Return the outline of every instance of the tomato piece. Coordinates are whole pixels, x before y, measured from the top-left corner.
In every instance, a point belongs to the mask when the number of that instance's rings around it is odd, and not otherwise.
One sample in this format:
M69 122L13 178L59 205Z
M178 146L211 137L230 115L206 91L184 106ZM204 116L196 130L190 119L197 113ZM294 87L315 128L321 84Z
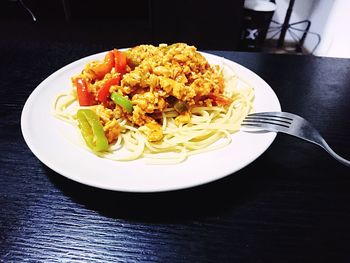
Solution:
M228 97L224 96L226 95L210 93L209 95L208 93L208 98L212 99L214 103L214 105L222 106L226 106L231 104L232 103L232 99Z
M124 74L126 73L127 59L126 55L122 52L121 52L116 49L113 50L113 51L115 62L115 68L118 73Z
M111 79L105 82L105 83L99 90L97 96L98 101L102 102L106 102L110 96L109 90L111 86L115 85L119 85L120 83L120 76L118 76L116 77Z
M88 89L88 88L87 84L85 80L81 78L75 78L73 81L73 85L76 87L77 91L78 101L80 106L90 106L96 104L96 101L94 96Z
M114 53L111 51L109 51L106 55L103 62L96 65L91 69L94 73L95 77L100 80L101 79L108 73L109 73L115 64Z

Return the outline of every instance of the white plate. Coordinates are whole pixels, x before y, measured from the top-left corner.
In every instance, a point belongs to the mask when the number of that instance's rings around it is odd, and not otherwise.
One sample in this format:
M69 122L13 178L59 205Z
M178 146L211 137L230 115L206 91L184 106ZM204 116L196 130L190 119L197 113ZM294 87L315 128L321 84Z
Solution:
M224 148L191 156L182 163L174 165L146 165L143 159L127 162L118 162L100 158L69 140L65 134L71 129L77 129L54 117L51 113L51 106L58 93L71 88L70 78L81 71L85 64L92 60L102 59L105 52L81 59L62 68L51 75L46 79L32 92L24 106L21 118L21 128L26 143L39 160L56 172L75 181L88 185L104 189L132 192L154 192L181 189L199 185L213 181L234 173L252 162L262 154L272 143L276 135L275 133L264 133L254 134L240 131L232 135L232 143ZM209 54L203 53L211 64L220 64L224 61L237 72L239 76L250 82L255 89L255 111L281 111L280 104L277 97L269 85L256 74L244 67L227 59Z

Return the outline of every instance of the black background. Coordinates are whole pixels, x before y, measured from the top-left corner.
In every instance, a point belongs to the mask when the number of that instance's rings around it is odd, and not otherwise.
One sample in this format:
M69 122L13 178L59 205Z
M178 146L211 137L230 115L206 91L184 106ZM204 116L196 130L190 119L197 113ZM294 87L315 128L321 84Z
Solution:
M231 1L226 0L208 1L191 0L163 1L149 0L127 1L103 0L96 1L92 0L54 0L50 1L36 0L29 0L23 1L36 17L37 21L33 21L31 15L21 5L19 1L1 0L0 5L0 29L7 39L11 38L15 41L23 41L24 37L30 39L60 41L70 41L78 43L104 43L109 42L118 48L132 46L144 43L149 43L153 44L183 42L194 45L202 49L234 50L238 48L243 10L243 0Z

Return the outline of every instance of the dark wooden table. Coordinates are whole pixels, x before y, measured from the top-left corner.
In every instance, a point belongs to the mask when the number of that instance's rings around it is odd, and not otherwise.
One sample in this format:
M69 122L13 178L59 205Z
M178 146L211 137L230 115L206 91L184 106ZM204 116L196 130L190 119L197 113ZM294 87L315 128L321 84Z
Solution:
M27 147L21 134L20 119L22 108L28 96L42 80L61 67L81 57L112 48L112 44L104 44L32 43L1 44L0 53L0 229L0 262L272 262L350 262L350 169L337 162L324 151L316 146L289 136L280 134L266 152L254 162L238 172L213 183L189 189L163 193L140 194L105 191L75 183L54 172L39 161ZM350 60L304 56L212 51L242 64L258 74L270 84L279 98L283 110L296 113L311 121L319 130L336 152L350 160Z

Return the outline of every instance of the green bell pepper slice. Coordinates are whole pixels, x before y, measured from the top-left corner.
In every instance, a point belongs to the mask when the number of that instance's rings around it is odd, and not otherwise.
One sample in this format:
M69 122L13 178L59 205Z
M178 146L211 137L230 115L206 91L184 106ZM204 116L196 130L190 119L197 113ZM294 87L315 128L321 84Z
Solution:
M114 91L111 95L111 98L115 104L117 104L124 108L127 112L132 113L133 109L133 106L131 101L123 96L122 94L115 92Z
M89 109L79 109L77 113L77 118L79 125L80 130L85 141L89 148L96 152L104 151L108 149L109 144L104 132L102 124L100 122L98 117L95 112Z

